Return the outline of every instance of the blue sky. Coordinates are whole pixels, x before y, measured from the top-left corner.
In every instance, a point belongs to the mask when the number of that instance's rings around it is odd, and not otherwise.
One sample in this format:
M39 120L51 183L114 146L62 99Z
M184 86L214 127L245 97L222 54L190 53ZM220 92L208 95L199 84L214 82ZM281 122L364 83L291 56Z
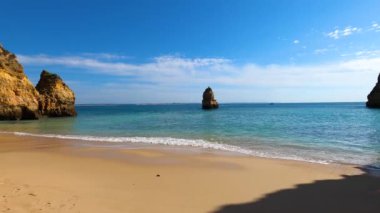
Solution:
M36 1L15 0L3 2L0 17L0 42L9 50L17 54L32 82L36 83L43 68L60 74L77 95L77 103L144 103L199 102L203 91L207 86L212 86L219 102L310 102L333 101L365 101L366 96L375 84L380 68L380 1L345 1L323 0L316 1L296 0L227 1L219 0L174 0L98 1L71 0L61 1L42 0Z

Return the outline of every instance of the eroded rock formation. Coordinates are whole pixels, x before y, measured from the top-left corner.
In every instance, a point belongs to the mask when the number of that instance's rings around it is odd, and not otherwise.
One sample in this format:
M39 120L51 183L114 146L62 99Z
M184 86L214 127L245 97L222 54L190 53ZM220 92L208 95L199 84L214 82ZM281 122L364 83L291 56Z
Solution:
M203 94L202 107L204 109L215 109L219 107L218 103L214 97L214 94L211 88L209 87L207 88L206 88Z
M56 74L51 73L45 70L43 70L40 76L40 79L36 87L36 88L40 95L39 109L42 115L45 115L49 117L53 117L76 116L75 106L74 108L75 101L75 97L74 93L63 81L60 77Z
M370 108L380 108L380 73L378 77L378 81L377 83L373 89L367 97L368 101L367 100L366 106Z
M22 66L17 60L16 56L5 49L0 45L0 120L8 120L31 119L38 119L40 115L38 111L38 103L39 95L37 91L32 84L28 79L25 74Z

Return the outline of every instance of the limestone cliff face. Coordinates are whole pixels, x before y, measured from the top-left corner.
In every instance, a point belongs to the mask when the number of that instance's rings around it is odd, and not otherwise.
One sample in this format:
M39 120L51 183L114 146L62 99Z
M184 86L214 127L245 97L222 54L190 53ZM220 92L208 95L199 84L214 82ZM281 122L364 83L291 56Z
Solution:
M209 86L204 92L203 94L202 107L204 109L215 109L219 107L218 102L215 100L213 91L212 90Z
M45 115L49 117L53 117L76 116L75 106L74 108L75 101L75 97L74 93L63 81L57 74L53 74L48 72L48 71L43 70L40 76L40 79L36 87L36 88L40 94L40 98L39 109L42 115Z
M0 120L8 120L31 119L38 119L39 115L38 108L38 101L39 95L37 91L32 84L28 79L24 73L22 65L18 62L16 56L5 49L0 45Z
M378 77L378 81L377 83L373 89L367 97L368 100L366 104L368 108L380 108L380 73Z

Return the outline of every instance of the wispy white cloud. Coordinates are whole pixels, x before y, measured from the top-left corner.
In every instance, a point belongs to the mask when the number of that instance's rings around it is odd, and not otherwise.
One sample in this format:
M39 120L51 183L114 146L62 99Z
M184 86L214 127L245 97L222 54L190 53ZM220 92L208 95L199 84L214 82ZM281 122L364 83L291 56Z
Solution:
M293 43L295 44L299 44L301 42L298 40L294 40Z
M228 67L230 63L230 60L219 58L187 58L172 56L161 56L154 58L152 62L140 64L136 64L121 62L117 62L103 61L96 57L72 56L63 56L35 55L23 55L21 54L17 56L23 64L34 65L57 65L76 68L85 69L111 75L129 76L136 75L172 75L176 73L180 73L181 70L191 72L198 70L198 71L205 70L222 70Z
M380 32L380 24L376 23L378 22L373 22L370 26L358 27L348 26L342 29L339 29L339 27L336 27L335 30L331 31L332 32L325 33L325 37L326 36L333 39L338 39L352 35L357 33Z
M368 49L364 49L359 51L353 52L349 52L340 54L340 56L345 57L360 59L367 59L380 57L380 50L378 49L366 50Z
M326 33L326 36L335 39L340 39L340 38L349 36L355 33L361 32L362 30L361 28L349 26L341 30L338 28L333 31Z
M83 69L93 72L115 76L132 76L136 79L163 85L194 85L212 84L246 86L279 87L310 87L354 85L362 85L368 83L368 81L359 81L365 76L370 76L379 71L380 63L380 56L370 58L362 57L346 61L340 61L326 64L310 65L267 65L263 66L253 63L237 64L230 60L222 58L188 58L172 56L162 56L154 58L151 62L139 64L128 63L124 62L114 62L102 61L97 59L74 56L57 57L45 55L34 55L36 56L19 55L20 61L26 65L37 65L44 67L51 65L58 65L72 68ZM363 56L380 53L378 51L368 52L357 52L357 56ZM319 50L320 53L326 50Z
M380 50L361 50L363 51L359 51L355 52L355 55L358 57L363 58L376 57L380 57Z
M129 56L123 55L111 53L83 53L82 56L86 57L90 57L98 59L113 60L117 60L128 59L132 58Z
M121 103L158 102L194 102L199 101L199 95L206 86L212 86L217 88L219 98L223 102L246 101L266 101L270 102L277 101L352 101L363 100L374 84L380 69L380 57L363 57L371 54L357 52L357 59L338 61L324 64L304 65L282 65L278 64L260 65L253 63L238 64L231 60L220 58L190 58L175 56L163 56L157 57L146 63L139 63L115 62L80 56L68 56L60 57L45 55L18 55L19 59L25 66L36 65L42 68L48 68L52 65L66 67L73 69L83 69L90 74L94 73L117 77L107 83L87 82L87 86L83 83L73 85L78 95L79 103L115 102L114 97L118 97L116 101ZM135 79L131 81L126 78L131 76ZM334 90L334 94L325 90ZM95 96L93 92L95 88L97 92Z
M369 29L371 31L380 32L380 25L376 22L374 22Z

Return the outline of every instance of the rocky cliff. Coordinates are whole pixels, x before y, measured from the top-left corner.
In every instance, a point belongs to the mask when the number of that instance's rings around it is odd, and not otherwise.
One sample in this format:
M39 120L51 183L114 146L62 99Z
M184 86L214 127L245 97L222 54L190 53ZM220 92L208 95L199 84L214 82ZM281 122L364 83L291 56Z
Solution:
M202 107L204 109L215 109L219 107L218 102L215 100L213 91L212 90L209 86L208 88L206 88L203 94Z
M36 87L36 88L40 95L39 109L42 115L45 115L49 117L53 117L74 116L76 115L75 106L74 108L75 101L75 97L74 93L63 81L57 74L52 74L45 70L43 70L40 76L40 79Z
M32 84L28 79L24 73L22 65L18 62L16 56L5 49L0 45L0 120L8 120L31 119L36 119L40 116L38 110L38 103L39 95L37 91Z
M380 108L380 73L378 77L378 81L377 83L373 89L367 97L368 100L366 104L368 108Z

